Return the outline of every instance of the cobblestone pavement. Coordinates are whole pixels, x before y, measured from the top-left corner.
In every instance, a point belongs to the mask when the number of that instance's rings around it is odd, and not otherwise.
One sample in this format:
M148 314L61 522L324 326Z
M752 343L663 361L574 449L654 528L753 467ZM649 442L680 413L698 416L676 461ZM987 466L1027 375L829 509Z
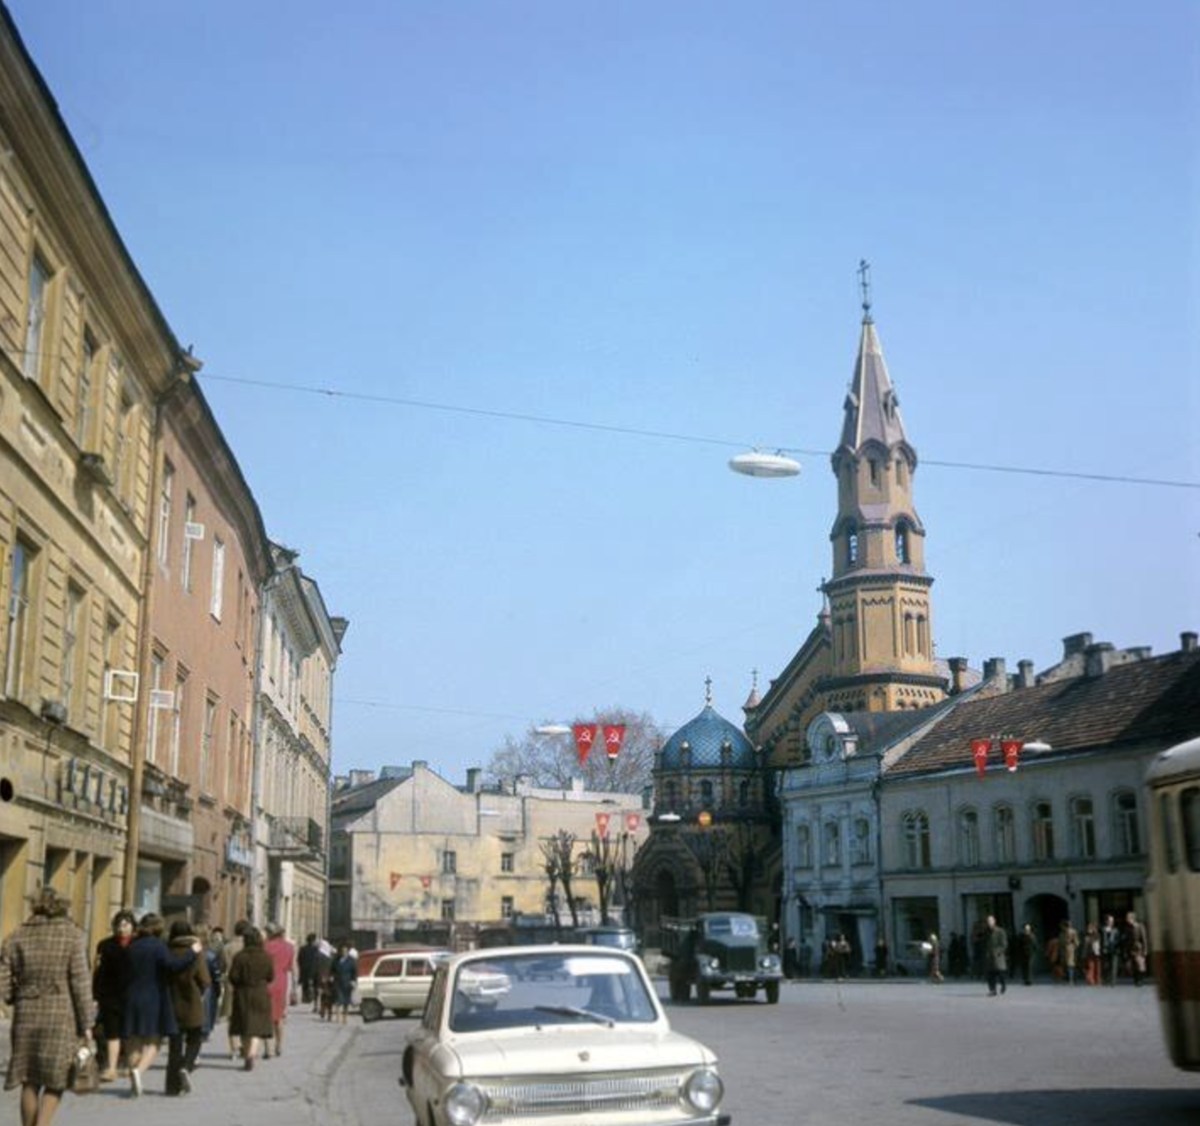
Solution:
M1200 1077L1175 1071L1164 1056L1152 990L1018 986L993 1000L976 984L866 983L788 985L778 1006L721 999L708 1006L667 1005L673 1026L704 1041L719 1053L728 1091L726 1106L738 1126L849 1126L860 1121L887 1126L1074 1126L1196 1126L1200 1121ZM169 1100L161 1094L164 1072L157 1066L140 1103L127 1099L127 1082L94 1097L67 1100L57 1123L97 1126L322 1126L412 1126L413 1120L397 1080L400 1053L411 1019L332 1027L294 1009L283 1058L262 1063L249 1075L207 1045L193 1096ZM6 1093L0 1113L6 1123L18 1121L15 1093Z

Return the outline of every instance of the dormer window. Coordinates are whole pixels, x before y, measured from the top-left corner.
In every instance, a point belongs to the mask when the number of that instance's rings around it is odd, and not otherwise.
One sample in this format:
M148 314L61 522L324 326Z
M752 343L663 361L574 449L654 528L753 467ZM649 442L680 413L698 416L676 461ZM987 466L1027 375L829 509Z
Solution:
M848 533L847 540L847 559L850 566L857 565L859 558L859 551L858 536L857 532L852 530Z
M905 483L906 463L903 457L898 457L896 461L896 478L897 484L903 486Z
M896 528L895 537L895 547L897 562L901 564L911 564L909 533L907 526L902 525Z
M875 459L870 459L868 463L870 475L870 481L873 487L878 487L880 474L879 471L879 464Z

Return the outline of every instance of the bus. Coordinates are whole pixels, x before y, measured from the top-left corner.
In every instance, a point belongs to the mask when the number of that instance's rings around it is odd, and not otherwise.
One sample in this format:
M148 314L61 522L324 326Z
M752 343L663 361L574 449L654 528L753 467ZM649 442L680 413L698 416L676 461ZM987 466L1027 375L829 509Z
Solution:
M1172 1061L1182 1069L1200 1071L1200 737L1166 750L1155 758L1146 774L1146 793L1151 832L1150 875L1147 886L1150 932L1153 937L1151 958L1164 1034Z

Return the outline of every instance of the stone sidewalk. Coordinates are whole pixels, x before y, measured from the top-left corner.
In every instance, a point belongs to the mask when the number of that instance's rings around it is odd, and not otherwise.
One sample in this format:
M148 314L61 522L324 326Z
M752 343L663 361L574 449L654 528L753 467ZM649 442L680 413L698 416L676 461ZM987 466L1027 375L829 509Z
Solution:
M347 1025L325 1024L300 1006L289 1014L283 1055L279 1059L259 1060L251 1074L243 1071L242 1063L229 1060L224 1024L205 1045L193 1079L193 1094L170 1099L164 1095L166 1048L147 1077L144 1094L138 1101L130 1098L127 1078L102 1087L98 1094L82 1097L66 1095L55 1126L161 1126L164 1122L174 1126L326 1126L337 1118L328 1111L329 1092L336 1070L353 1048L363 1026L355 1014ZM0 1122L19 1122L19 1090L0 1094ZM9 1029L7 1023L0 1025L1 1055L7 1068Z

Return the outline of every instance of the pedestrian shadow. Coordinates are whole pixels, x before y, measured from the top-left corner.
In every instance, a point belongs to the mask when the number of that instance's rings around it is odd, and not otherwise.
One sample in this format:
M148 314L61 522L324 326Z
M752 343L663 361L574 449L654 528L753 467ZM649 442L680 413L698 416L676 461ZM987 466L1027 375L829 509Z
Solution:
M980 1092L908 1100L906 1104L1008 1126L1044 1126L1048 1123L1085 1122L1090 1126L1128 1126L1132 1123L1152 1123L1156 1126L1194 1126L1200 1121L1200 1091L1165 1088L1116 1089L1088 1088L1090 1089Z

